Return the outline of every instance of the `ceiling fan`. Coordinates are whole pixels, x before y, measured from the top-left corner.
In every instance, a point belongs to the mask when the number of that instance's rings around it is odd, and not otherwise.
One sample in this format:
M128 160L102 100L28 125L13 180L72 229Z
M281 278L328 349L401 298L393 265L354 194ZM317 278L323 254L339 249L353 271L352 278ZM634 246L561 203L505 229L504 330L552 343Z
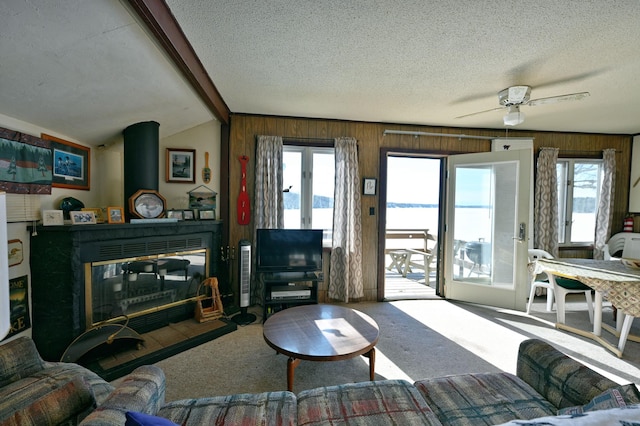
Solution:
M518 85L520 86L512 86L502 90L498 94L499 102L501 106L496 108L464 115L455 118L458 119L497 110L507 109L508 111L503 118L504 125L513 126L524 123L524 113L520 111L520 106L534 106L550 104L565 101L580 100L591 95L589 92L582 92L535 99L530 99L531 86Z

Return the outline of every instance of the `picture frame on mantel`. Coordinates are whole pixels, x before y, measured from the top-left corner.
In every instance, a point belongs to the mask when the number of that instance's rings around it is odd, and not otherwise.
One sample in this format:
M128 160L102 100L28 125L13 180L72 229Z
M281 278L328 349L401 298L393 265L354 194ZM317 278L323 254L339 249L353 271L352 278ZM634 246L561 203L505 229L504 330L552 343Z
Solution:
M124 220L124 216L123 207L115 206L111 207L107 207L107 220L109 224L120 224L125 223Z
M166 182L175 183L195 183L195 161L196 149L188 149L166 148Z
M52 186L62 188L85 190L90 190L90 148L50 135L42 133L40 138L51 141L51 146L53 161Z

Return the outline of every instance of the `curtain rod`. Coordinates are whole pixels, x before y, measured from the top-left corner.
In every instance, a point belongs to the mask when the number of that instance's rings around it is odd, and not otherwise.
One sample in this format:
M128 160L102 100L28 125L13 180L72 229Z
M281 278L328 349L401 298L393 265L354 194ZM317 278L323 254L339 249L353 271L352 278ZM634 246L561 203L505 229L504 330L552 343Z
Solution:
M516 140L520 139L525 140L531 140L535 138L531 137L512 137L508 136L504 137L494 136L476 136L461 134L436 133L416 131L388 130L384 130L383 135L391 134L408 135L417 136L438 136L455 138L462 139L498 140L503 139Z
M594 150L572 150L558 149L559 154L573 154L578 153L594 155L601 155L605 149L613 149L616 153L621 151L616 149L610 148L602 148L604 149ZM546 148L550 148L552 149L555 147L541 147L537 150L539 151Z
M283 141L313 141L329 143L334 143L335 138L320 138L300 137L282 137Z

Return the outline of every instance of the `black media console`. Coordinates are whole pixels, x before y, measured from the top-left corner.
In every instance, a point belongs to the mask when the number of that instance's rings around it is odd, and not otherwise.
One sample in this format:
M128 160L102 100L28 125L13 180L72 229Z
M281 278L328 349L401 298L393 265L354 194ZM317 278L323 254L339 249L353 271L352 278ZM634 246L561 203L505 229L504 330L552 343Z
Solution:
M263 272L259 273L259 279L261 280L264 294L263 313L263 323L270 316L279 311L291 307L301 305L318 303L318 283L323 281L323 275L322 271L313 271L311 272Z

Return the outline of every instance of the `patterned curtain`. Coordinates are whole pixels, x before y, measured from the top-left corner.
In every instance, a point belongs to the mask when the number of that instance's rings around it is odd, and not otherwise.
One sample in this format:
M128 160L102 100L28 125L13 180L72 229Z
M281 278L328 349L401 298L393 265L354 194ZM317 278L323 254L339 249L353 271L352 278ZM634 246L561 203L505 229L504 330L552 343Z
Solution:
M330 260L330 270L328 296L333 299L346 302L364 297L362 269L362 238L360 182L358 165L357 144L355 139L343 137L335 139L335 181L333 231L332 250Z
M282 137L276 136L258 136L256 150L255 180L254 221L252 252L252 270L256 271L256 230L260 228L279 229L284 227L283 177L283 144ZM262 303L262 283L255 279L256 274L252 274L252 303Z
M593 259L604 259L604 247L611 233L613 213L614 194L616 161L615 160L615 149L607 149L603 151L603 178L601 186L600 197L596 219Z
M556 168L559 148L541 148L538 156L535 189L534 212L534 248L544 250L556 257L558 256L558 213L557 190L557 179Z

